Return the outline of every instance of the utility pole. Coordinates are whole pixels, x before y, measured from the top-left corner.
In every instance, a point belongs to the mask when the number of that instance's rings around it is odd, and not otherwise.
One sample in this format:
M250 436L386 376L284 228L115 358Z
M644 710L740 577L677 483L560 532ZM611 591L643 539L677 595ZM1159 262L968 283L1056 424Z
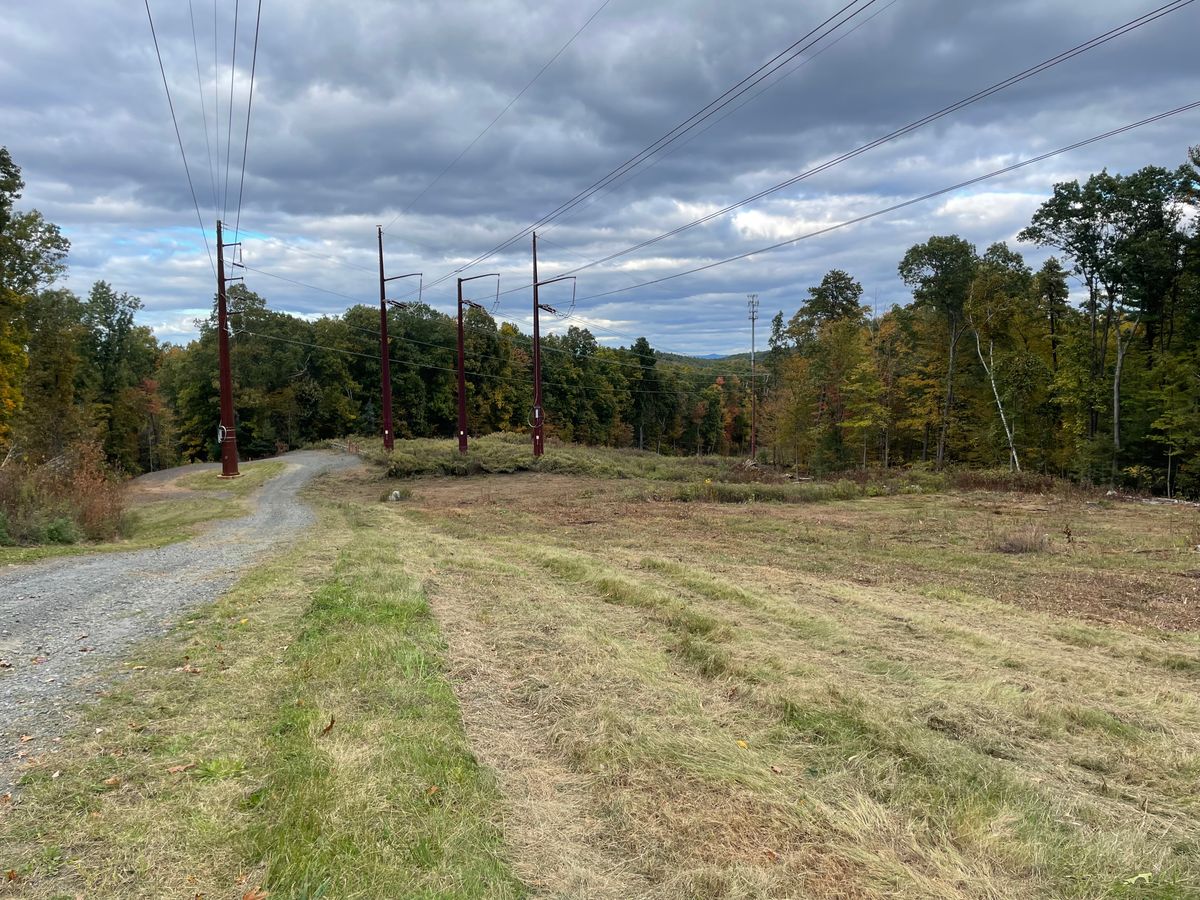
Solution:
M564 276L539 282L537 264L537 236L535 231L532 236L533 288L533 366L534 388L532 429L533 455L540 458L544 451L544 411L542 405L541 375L540 324L539 312L543 310L556 315L556 309L539 303L539 287L566 280L576 281L574 276Z
M499 279L499 273L487 274L457 279L457 369L458 391L458 436L459 452L466 455L468 448L466 403L465 354L464 329L464 304L477 309L484 309L481 305L469 300L464 300L462 287L464 283L482 278L495 277Z
M758 317L759 303L757 294L747 294L747 301L748 311L752 329L751 368L751 395L752 415L750 449L750 460L756 459L757 449L756 435L757 425L755 359L756 345L756 321Z
M394 448L394 435L392 409L392 382L390 372L390 351L388 329L387 308L389 304L398 308L406 308L406 304L399 303L386 299L386 286L388 282L410 277L421 277L423 283L423 273L411 273L385 278L383 251L383 227L378 225L378 250L380 313L381 324L380 335L381 387L384 449L390 453Z
M226 246L238 246L238 244L224 245L222 223L218 220L216 226L218 299L219 406L220 412L220 422L218 430L218 441L221 452L222 472L221 477L232 478L239 476L238 459L232 389L226 285L228 280L225 275L224 250Z
M390 369L387 308L385 288L386 282L384 268L382 226L378 226L378 257L380 312L380 343L383 440L385 451L392 452L394 445L392 410L392 385Z

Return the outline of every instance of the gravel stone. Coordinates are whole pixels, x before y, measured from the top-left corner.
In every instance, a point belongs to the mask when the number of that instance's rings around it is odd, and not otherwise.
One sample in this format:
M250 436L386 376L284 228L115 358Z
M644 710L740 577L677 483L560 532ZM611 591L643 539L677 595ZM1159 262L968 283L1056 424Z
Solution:
M296 537L315 520L310 509L297 498L298 491L317 473L358 465L356 457L316 451L298 451L280 457L289 467L258 490L254 512L243 518L215 522L193 539L156 549L65 557L0 571L0 657L11 665L0 669L0 794L11 789L24 759L56 751L58 740L79 719L81 705L110 686L114 664L124 659L137 642L166 634L188 609L214 600L230 588L245 570ZM143 476L149 483L167 481L179 474L179 469ZM189 466L187 472L200 471L211 466Z

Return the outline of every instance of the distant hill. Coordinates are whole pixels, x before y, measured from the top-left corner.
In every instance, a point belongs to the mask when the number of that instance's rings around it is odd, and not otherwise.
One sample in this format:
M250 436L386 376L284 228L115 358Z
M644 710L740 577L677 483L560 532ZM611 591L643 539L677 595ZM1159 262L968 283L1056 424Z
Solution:
M662 362L702 370L716 370L736 372L744 371L748 373L750 365L750 356L749 352L728 355L714 354L695 356L662 352L657 355Z

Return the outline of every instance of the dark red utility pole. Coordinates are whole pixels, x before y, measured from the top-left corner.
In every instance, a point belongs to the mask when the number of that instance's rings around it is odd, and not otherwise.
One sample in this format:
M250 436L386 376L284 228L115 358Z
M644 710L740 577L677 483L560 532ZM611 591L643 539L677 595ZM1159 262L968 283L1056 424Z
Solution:
M748 294L747 298L748 304L748 312L752 328L751 371L751 397L752 415L750 441L750 459L755 461L757 449L757 395L755 365L755 328L758 315L759 303L757 294Z
M218 440L221 452L222 477L239 477L238 460L232 389L226 286L223 234L222 225L218 220L216 227L218 302L219 407L220 411L220 422L218 430Z
M542 309L554 315L557 310L539 303L539 287L570 279L574 281L574 276L566 276L539 282L537 263L537 237L534 231L532 239L533 279L533 338L532 342L533 368L533 412L532 431L533 451L534 457L540 457L544 451L544 412L542 404L541 375L540 323L539 313Z
M394 447L392 412L392 385L390 369L387 308L385 288L386 281L384 271L383 244L382 236L383 232L382 226L378 226L378 257L380 312L380 329L381 388L384 450L390 452Z
M533 456L538 457L544 453L544 414L542 404L541 380L540 331L540 313L537 259L537 237L535 231L532 235L533 305L533 340L532 344L533 368L533 409L532 434Z
M379 283L380 311L381 322L380 339L381 387L384 449L389 452L394 449L394 434L392 408L392 382L390 372L390 350L388 332L387 305L391 305L401 309L406 309L408 305L386 299L386 283L410 277L421 277L423 283L423 273L409 273L397 276L385 277L383 254L383 228L378 226Z
M464 333L464 304L479 309L484 309L481 305L469 300L464 301L462 286L466 282L482 278L494 277L499 278L497 273L487 274L457 279L457 366L458 392L458 441L460 453L466 454L468 449L466 403L465 356Z

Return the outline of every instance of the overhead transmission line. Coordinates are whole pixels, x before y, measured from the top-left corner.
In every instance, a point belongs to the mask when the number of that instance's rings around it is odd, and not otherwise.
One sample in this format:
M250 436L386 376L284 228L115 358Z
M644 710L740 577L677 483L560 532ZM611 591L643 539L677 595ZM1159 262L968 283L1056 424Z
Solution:
M197 83L204 130L209 172L213 198L214 213L218 204L218 199L213 156L207 119L206 105L200 66L198 44L193 6L193 0L188 0L188 7L194 51Z
M539 240L544 240L545 232L562 225L564 219L575 218L598 200L601 195L638 179L743 108L822 55L832 49L895 5L899 0L889 0L886 5L874 11L867 18L860 21L851 29L817 50L790 63L788 67L777 72L760 88L742 99L730 109L681 141L660 154L645 166L627 173L590 197L587 201L538 231Z
M432 287L491 257L577 205L615 179L655 155L750 90L798 56L852 20L880 0L851 0L769 61L743 78L705 106L605 175L521 231L463 265L432 281L427 287Z
M237 333L272 341L294 345L378 361L379 355L375 353L366 353L305 341L243 329L239 329ZM527 379L493 373L465 370L464 374L476 377L518 384L531 383ZM389 362L397 364L446 372L456 374L456 368L410 360L389 358ZM691 389L667 390L627 389L629 393L642 394L673 395L686 394L691 395L699 393ZM596 392L604 389L580 384L568 384L556 382L543 382L545 385L586 392Z
M793 185L906 135L949 115L1017 84L1189 5L1196 0L1176 0L1106 32L991 85L938 110L840 155L736 202L658 235L569 270L564 274L574 274L640 250L720 217L728 213Z
M389 222L383 229L385 233L398 218L408 211L454 167L540 78L607 6L612 0L604 0L601 4L556 52L486 126L469 142L467 146L410 200Z
M371 306L365 300L346 293L304 282L243 263L243 269L303 288L339 297L361 306ZM529 321L517 316L492 312L493 317L529 326ZM381 335L378 330L352 324L342 319L343 324L354 330L370 334L377 338ZM388 334L400 340L446 349L443 345L426 342L400 335ZM728 371L710 372L705 370L704 375L736 377L746 377L744 372ZM643 354L626 347L623 351L639 358L646 358L661 362L665 361L660 356ZM622 362L618 360L605 360L605 364L633 368L643 368L640 364ZM465 324L464 327L479 333L495 337L497 332ZM565 317L576 319L598 330L606 330L605 326L593 323L574 315ZM552 347L542 346L544 351L573 355L570 351ZM400 310L402 315L413 317L416 314L409 310ZM618 332L612 332L618 336L636 339ZM664 348L662 352L676 352ZM677 352L676 355L686 356L687 354Z
M189 188L197 216L198 222L208 257L215 276L216 270L199 206L186 155L163 63L153 18L148 0L144 0L145 7L150 27L156 55L181 155Z
M237 49L238 20L240 0L235 0L232 46L232 57L230 79L226 150L226 166L222 202L222 219L227 219L228 203L228 195L231 147L232 141L232 122Z
M241 171L239 179L237 210L235 221L235 232L234 243L238 241L247 155L256 68L256 64L261 18L262 0L258 0L256 17L251 69L247 100L247 107Z
M601 292L580 298L580 302L623 293L634 289L653 285L710 269L771 251L856 224L935 198L1026 167L1067 152L1102 141L1192 110L1200 107L1200 99L1026 159L992 171L850 219L756 249L633 285Z

